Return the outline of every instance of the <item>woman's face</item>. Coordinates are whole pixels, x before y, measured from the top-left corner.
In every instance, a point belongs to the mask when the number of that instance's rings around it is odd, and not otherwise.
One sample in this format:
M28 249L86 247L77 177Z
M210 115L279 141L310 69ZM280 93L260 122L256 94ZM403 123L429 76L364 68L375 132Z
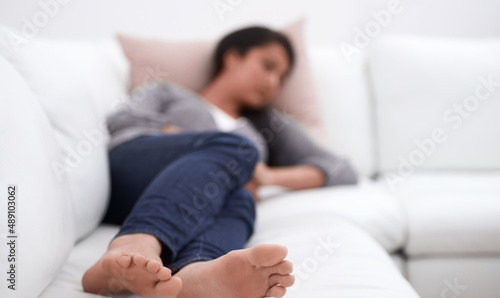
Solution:
M245 55L241 56L234 52L226 59L226 66L228 66L228 76L232 81L232 86L234 87L235 97L242 108L255 109L260 109L270 105L279 92L288 73L289 65L288 57L284 48L279 44L274 42L265 45L252 48Z

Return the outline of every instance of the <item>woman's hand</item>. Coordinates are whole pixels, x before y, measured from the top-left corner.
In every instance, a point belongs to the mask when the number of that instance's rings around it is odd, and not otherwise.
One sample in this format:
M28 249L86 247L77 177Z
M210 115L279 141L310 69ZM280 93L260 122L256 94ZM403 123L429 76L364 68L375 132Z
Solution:
M258 202L262 201L257 192L259 187L264 185L268 185L270 177L271 176L270 169L267 165L262 162L259 162L256 166L254 170L254 173L252 178L245 186L246 189L251 192L257 202Z
M252 179L246 184L244 188L250 192L254 198L257 203L261 201L261 199L257 192L258 188L257 183L256 185L255 179Z
M253 179L254 179L257 186L272 185L273 185L273 170L266 164L262 162L259 162L255 167Z
M163 133L168 134L176 134L181 132L181 131L180 127L174 125L168 124L166 126L165 124L162 128Z
M257 191L260 186L271 185L276 185L285 187L291 190L296 190L320 187L324 184L325 176L323 172L314 166L308 165L286 166L288 167L271 168L260 161L255 168L253 177L245 187L248 190L253 194L258 203L261 199L257 196Z
M319 169L310 165L302 165L279 167L274 167L272 168L263 163L256 164L253 179L258 187L266 185L273 185L282 186L292 190L296 190L320 187L325 183L325 174Z

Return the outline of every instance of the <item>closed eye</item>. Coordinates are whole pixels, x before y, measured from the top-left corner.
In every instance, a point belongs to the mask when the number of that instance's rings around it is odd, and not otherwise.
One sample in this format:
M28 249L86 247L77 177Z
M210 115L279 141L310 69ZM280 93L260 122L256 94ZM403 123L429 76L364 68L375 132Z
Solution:
M263 65L264 63L264 67L266 71L272 71L275 67L275 63L271 61L267 60L264 60Z

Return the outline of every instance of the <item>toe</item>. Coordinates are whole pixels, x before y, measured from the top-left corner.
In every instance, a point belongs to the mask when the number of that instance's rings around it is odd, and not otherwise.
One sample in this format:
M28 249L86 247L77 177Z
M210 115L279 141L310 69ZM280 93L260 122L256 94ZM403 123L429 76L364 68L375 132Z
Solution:
M140 254L136 254L133 256L133 260L134 264L140 267L144 267L145 266L147 262L147 258L144 256Z
M149 260L146 265L147 271L151 273L157 273L160 269L162 266L158 261L154 260Z
M282 297L286 294L286 290L284 287L280 286L273 286L267 291L266 296L267 297Z
M172 277L171 275L171 271L170 269L165 267L161 267L157 273L157 275L158 279L163 281L166 280L170 279Z
M279 263L287 256L288 250L285 246L272 244L259 244L249 249L248 259L250 263L256 266L271 266L275 265Z
M125 255L118 258L117 259L117 263L123 268L128 268L130 265L132 260L130 256L129 255Z
M273 274L269 279L269 286L280 285L284 287L288 287L292 286L295 280L295 277L292 275L285 275Z
M275 266L269 267L270 272L273 274L277 274L284 275L291 274L293 270L293 264L289 261L285 260Z

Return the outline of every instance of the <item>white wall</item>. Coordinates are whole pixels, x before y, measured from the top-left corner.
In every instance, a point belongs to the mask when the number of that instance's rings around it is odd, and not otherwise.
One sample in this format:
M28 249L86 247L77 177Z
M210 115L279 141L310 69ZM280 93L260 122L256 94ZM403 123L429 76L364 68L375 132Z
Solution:
M225 3L235 3L234 10L226 13L221 21L213 7L214 0L66 0L0 0L0 23L8 25L21 31L24 17L31 21L38 11L42 10L40 3L48 3L56 1L69 3L60 6L60 10L51 18L46 26L40 29L39 36L52 37L93 38L102 38L112 36L117 30L180 39L204 36L208 38L218 36L237 26L258 22L270 25L280 25L303 14L309 18L308 36L312 44L337 44L342 41L352 42L355 27L362 27L373 18L369 12L385 8L390 0L218 0ZM402 13L394 17L393 21L381 34L406 34L466 37L500 36L500 0L421 0L415 1L399 0L403 9Z

